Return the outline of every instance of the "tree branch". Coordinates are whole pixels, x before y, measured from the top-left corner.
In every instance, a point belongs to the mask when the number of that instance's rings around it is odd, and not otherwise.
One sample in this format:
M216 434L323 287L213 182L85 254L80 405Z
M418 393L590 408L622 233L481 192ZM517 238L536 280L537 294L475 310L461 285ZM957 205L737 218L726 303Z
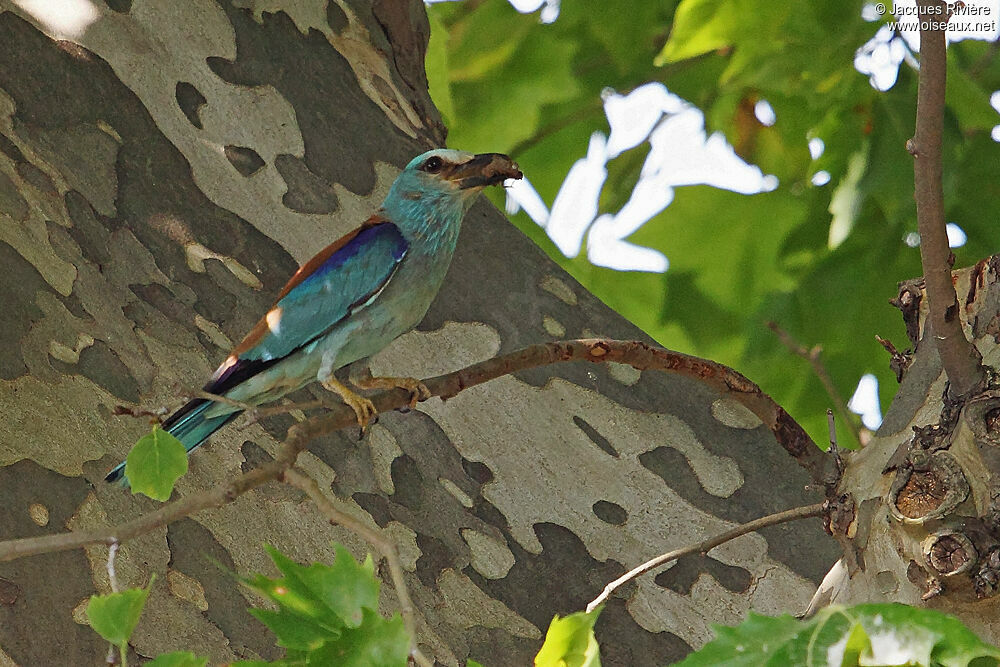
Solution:
M747 407L770 429L778 441L819 483L823 482L824 454L796 422L754 383L732 369L714 362L651 346L643 342L596 339L579 339L538 344L475 364L454 372L428 379L424 383L433 395L446 400L468 388L520 370L561 362L576 361L625 363L639 370L658 370L682 375L698 380ZM316 437L356 424L355 412L344 405L338 405L326 412L291 426L274 460L206 491L198 492L167 504L152 512L110 528L0 541L0 562L35 555L69 550L93 544L109 544L135 537L204 509L221 506L233 501L240 495L268 481L278 479L293 466L299 454ZM379 413L409 405L409 391L396 389L375 394L371 399Z
M642 564L609 583L597 597L587 605L586 611L591 612L608 598L612 592L625 583L651 570L670 562L691 554L699 553L703 554L724 543L746 534L766 527L801 519L816 517L823 515L825 503L818 503L769 515L738 526L706 540L665 553Z
M920 65L915 134L907 146L914 159L914 178L921 260L928 303L928 321L950 384L950 394L956 398L962 398L981 388L986 381L979 351L965 336L961 322L958 303L952 280L950 250L947 238L942 187L942 141L946 78L946 29L949 13L934 14L932 8L945 7L943 0L918 0L920 24Z
M401 562L394 544L376 531L371 529L360 521L336 508L320 489L315 479L295 468L289 468L282 476L283 481L305 492L332 524L340 524L369 542L386 559L392 580L400 605L400 612L407 632L410 637L410 654L418 665L425 667L432 667L432 663L417 649L413 605L406 586Z
M861 444L861 435L853 416L847 408L847 404L837 390L821 358L822 347L816 344L812 349L808 349L775 322L770 321L766 324L778 337L781 342L793 353L809 362L815 374L820 381L844 424L850 431L855 441Z

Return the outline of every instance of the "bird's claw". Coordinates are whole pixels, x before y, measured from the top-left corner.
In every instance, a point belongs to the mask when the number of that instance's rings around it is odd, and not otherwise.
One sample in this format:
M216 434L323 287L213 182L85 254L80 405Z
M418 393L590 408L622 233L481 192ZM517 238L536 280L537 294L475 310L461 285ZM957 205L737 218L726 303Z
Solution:
M407 405L398 408L399 412L405 413L415 408L417 402L431 398L432 393L424 383L417 379L410 377L369 377L351 379L355 385L363 389L393 389L400 388L409 392L410 396Z
M418 401L422 401L431 398L432 394L426 385L422 382L413 378L398 378L399 382L398 386L410 392L410 399L404 410L400 411L408 412L414 409Z
M338 395L355 413L359 427L359 440L363 439L370 425L377 423L378 419L378 413L372 401L351 391L346 387L334 379L323 382L324 387Z

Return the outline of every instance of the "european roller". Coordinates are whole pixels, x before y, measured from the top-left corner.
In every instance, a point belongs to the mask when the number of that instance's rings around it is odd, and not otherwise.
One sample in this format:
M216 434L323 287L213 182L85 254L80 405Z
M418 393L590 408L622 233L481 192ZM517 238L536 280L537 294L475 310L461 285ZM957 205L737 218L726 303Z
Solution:
M422 320L442 284L455 249L463 217L482 188L523 176L515 163L506 155L493 153L477 154L438 148L414 158L396 178L380 208L361 225L325 248L298 270L280 292L274 304L217 369L203 390L249 406L273 401L316 380L336 394L355 412L363 431L376 414L373 403L334 378L334 371L378 352ZM242 412L241 408L204 398L193 399L163 422L162 427L180 440L189 453ZM413 378L370 378L356 383L359 388L405 388L411 392L411 405L429 395L425 386ZM107 474L106 481L124 480L124 461Z

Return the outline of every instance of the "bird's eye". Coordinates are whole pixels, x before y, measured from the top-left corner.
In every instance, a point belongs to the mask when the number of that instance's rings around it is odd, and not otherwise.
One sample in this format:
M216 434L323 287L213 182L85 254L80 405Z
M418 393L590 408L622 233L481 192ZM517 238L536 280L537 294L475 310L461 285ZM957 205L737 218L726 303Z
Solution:
M430 156L424 163L422 169L427 172L432 173L436 173L442 169L444 163L441 158L437 156Z

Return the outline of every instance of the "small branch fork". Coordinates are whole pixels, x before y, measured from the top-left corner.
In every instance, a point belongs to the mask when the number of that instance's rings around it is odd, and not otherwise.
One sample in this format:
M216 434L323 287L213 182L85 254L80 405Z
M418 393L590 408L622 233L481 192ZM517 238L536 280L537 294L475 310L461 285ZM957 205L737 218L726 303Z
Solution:
M649 571L685 556L698 553L703 554L724 543L744 535L767 527L801 519L823 516L825 503L818 503L769 515L735 527L708 539L660 555L636 567L608 584L598 596L588 604L586 610L590 612L607 600L610 595L622 585Z
M809 362L815 375L820 381L846 427L851 431L852 436L856 442L861 443L861 434L844 400L839 393L821 358L822 348L819 344L809 349L807 348L783 329L776 322L770 321L766 324L777 336L782 343L794 354Z
M170 502L151 512L109 528L0 541L0 562L102 544L110 546L109 564L112 568L118 544L205 509L220 507L231 502L244 493L272 480L281 480L304 491L331 522L341 524L367 540L385 557L400 604L405 625L415 643L413 608L394 546L376 531L338 510L323 494L314 480L293 467L299 455L314 438L356 424L355 414L346 405L337 405L290 427L273 460L214 487ZM577 339L533 345L423 382L433 395L446 400L471 387L517 371L555 363L574 361L625 363L639 370L656 370L683 375L698 380L747 407L770 429L778 441L817 481L822 481L824 454L794 420L755 384L736 371L718 363L651 346L643 342L600 339ZM649 567L697 550L706 551L727 540L762 527L817 514L823 509L818 505L763 518L673 555L667 555ZM371 398L379 413L409 405L411 394L401 389L380 392ZM256 410L256 416L329 405L321 401L315 405L286 405ZM432 664L412 644L411 655L420 666Z
M907 143L907 149L914 158L914 181L921 260L926 289L929 324L950 383L950 392L953 398L967 397L984 386L986 379L979 352L964 334L951 272L951 254L946 233L942 180L942 142L946 79L946 26L950 13L934 14L932 9L946 5L942 0L917 0L920 16L929 19L920 21L920 65L915 134ZM946 20L932 20L943 15Z

